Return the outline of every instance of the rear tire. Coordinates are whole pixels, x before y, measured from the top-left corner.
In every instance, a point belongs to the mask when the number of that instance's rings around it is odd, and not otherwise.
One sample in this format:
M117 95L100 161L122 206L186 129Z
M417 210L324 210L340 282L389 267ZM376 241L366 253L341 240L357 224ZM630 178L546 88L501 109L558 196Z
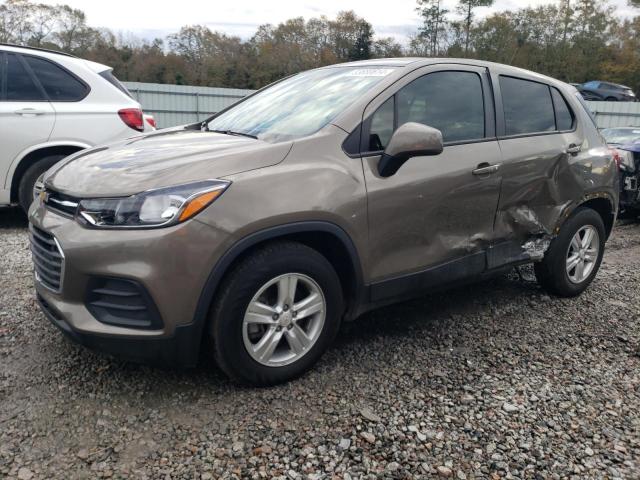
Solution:
M549 293L563 297L573 297L579 295L591 284L599 269L605 249L606 232L602 218L596 211L589 208L578 208L562 227L558 236L553 240L542 261L534 265L535 274L539 284Z
M332 266L324 256L303 244L292 242L279 242L267 246L251 254L238 265L224 280L224 288L217 298L214 307L209 331L217 364L233 381L254 386L268 386L288 381L301 375L313 366L333 341L338 331L343 311L343 298L340 280ZM261 345L273 345L272 350Z
M32 165L23 173L18 186L18 201L25 213L28 213L29 208L33 200L33 191L35 183L39 177L51 167L65 157L65 155L51 155L43 158Z

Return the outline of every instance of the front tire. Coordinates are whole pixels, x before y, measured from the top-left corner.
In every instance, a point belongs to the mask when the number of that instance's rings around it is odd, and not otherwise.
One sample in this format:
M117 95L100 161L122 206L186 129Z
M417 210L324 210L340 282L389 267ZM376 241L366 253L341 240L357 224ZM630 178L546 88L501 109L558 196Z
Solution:
M35 183L39 177L51 167L65 157L65 155L52 155L41 159L29 167L27 169L23 174L18 185L18 200L19 204L26 214L27 213L33 200L33 191Z
M544 258L541 262L534 265L535 273L539 284L550 293L562 297L573 297L579 295L591 284L599 269L605 249L606 232L602 218L596 211L588 208L578 208L562 227L559 234L552 242Z
M239 383L257 386L275 385L296 378L312 367L336 337L343 312L343 299L340 281L333 267L320 253L305 245L293 242L279 242L267 246L249 255L224 279L225 287L216 300L210 324L210 332L217 364L233 380Z

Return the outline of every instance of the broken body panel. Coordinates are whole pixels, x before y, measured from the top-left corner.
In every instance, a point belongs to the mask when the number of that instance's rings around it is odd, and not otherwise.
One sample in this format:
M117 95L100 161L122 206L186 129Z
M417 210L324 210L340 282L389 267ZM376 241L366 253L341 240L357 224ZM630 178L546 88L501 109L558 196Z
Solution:
M238 258L259 239L294 238L316 246L332 237L335 241L327 251L337 259L336 269L349 288L348 319L374 306L521 263L541 260L563 223L576 208L590 201L612 226L617 206L616 167L595 126L576 98L577 90L565 84L530 72L472 60L406 59L358 62L358 69L386 67L395 69L315 134L278 142L204 131L198 126L157 133L80 154L60 164L45 177L45 187L79 199L95 197L123 197L142 191L203 179L222 179L232 183L221 197L188 222L163 229L137 230L91 229L37 201L31 206L30 221L35 227L51 234L66 254L62 293L52 292L37 282L37 291L44 301L66 317L69 328L84 335L131 336L130 329L97 322L85 308L83 295L92 276L137 278L156 304L164 323L158 330L144 334L168 340L180 329L193 329L198 341L219 281ZM409 158L392 176L382 177L377 169L383 153L363 149L366 128L373 112L410 82L440 71L470 72L480 77L485 115L484 137L478 141L445 142L442 154ZM505 135L499 79L502 73L558 88L576 116L575 128L519 137ZM136 258L122 246L132 244Z
M620 171L620 207L621 211L627 211L636 214L640 209L640 195L639 191L640 181L640 139L637 142L623 145L614 145L619 155L625 155L625 159L621 159L619 167Z

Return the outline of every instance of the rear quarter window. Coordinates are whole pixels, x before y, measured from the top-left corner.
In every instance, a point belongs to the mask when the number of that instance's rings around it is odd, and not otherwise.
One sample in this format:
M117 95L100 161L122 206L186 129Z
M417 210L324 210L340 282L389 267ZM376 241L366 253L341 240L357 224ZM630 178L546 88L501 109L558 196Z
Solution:
M573 112L560 92L556 88L552 87L551 89L552 95L556 116L557 131L567 131L573 128L575 120Z
M99 73L100 76L127 96L133 98L131 94L127 88L114 76L111 70L106 70Z

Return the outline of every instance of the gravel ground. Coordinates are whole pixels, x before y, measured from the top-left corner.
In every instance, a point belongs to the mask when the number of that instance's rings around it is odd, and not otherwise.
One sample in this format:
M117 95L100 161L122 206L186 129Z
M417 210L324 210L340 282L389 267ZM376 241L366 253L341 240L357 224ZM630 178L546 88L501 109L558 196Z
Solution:
M611 239L601 272L587 294L572 300L549 298L533 283L530 271L502 276L490 282L382 309L344 326L337 343L310 374L288 385L267 389L244 389L229 383L208 360L193 371L168 371L123 363L89 352L66 341L39 311L34 301L25 222L15 210L0 211L0 477L34 478L273 478L346 479L369 478L640 478L640 305L640 224L619 225Z

